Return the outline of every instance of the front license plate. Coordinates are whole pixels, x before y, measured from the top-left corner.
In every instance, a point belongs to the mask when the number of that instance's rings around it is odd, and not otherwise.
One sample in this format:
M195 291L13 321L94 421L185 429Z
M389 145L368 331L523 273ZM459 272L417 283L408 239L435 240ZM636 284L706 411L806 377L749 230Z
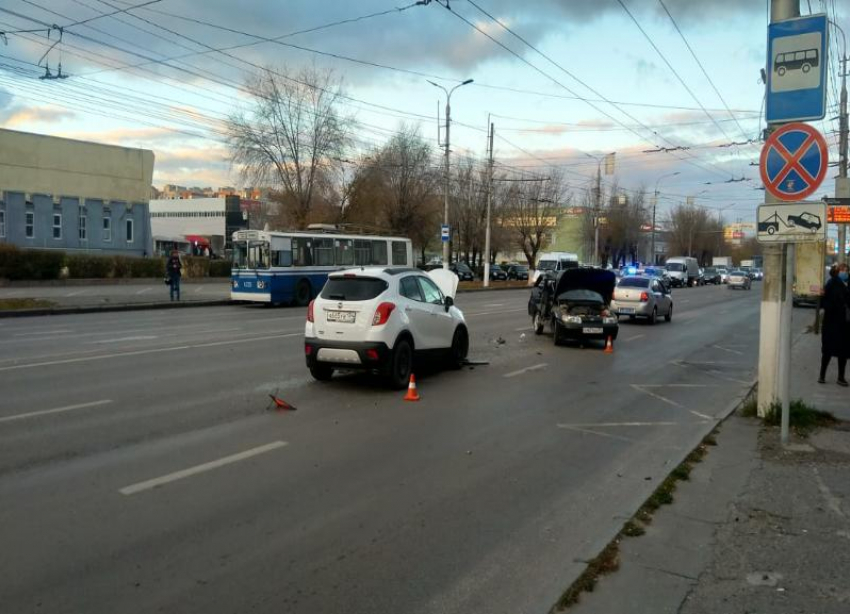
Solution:
M594 327L586 327L584 328L583 329L583 333L586 334L600 334L604 333L602 328Z
M626 314L634 314L635 311L634 308L619 308L619 313Z
M354 323L355 321L356 312L350 311L327 311L327 322L346 323Z

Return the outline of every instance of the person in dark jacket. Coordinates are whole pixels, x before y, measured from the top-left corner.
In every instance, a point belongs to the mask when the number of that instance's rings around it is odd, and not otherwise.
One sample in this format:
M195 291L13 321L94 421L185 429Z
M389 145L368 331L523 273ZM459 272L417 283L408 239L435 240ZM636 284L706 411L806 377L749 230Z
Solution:
M169 279L170 295L171 301L175 301L175 295L178 302L180 299L180 283L182 275L182 269L183 265L178 250L172 250L171 255L166 263L166 271Z
M850 323L847 318L850 313L850 291L848 287L848 266L843 263L830 268L830 278L825 286L821 304L824 309L824 318L822 328L822 356L819 383L825 383L826 371L832 357L836 357L838 361L838 384L845 387L849 385L845 378L847 361L850 356Z

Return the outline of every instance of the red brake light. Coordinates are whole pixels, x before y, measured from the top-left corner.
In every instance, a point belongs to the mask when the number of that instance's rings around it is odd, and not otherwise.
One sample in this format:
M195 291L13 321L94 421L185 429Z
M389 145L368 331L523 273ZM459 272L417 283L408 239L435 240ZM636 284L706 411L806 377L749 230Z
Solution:
M641 302L647 302L649 299L648 293L646 292L642 292L640 298Z
M375 326L380 326L385 324L388 320L391 314L396 307L395 303L387 302L383 302L378 306L374 315L372 325Z
M311 300L308 306L307 315L307 321L312 323L313 321L314 323L314 300Z

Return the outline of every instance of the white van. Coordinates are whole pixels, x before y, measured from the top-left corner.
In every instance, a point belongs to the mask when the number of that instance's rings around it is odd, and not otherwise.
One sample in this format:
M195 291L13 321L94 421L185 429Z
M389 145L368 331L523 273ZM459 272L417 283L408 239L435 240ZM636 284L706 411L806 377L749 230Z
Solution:
M532 277L532 283L535 283L541 274L545 271L551 271L558 274L567 269L579 267L578 255L574 253L564 252L544 252L539 255L537 267Z
M673 287L692 287L697 285L699 280L699 266L696 258L690 257L675 257L667 259L665 266Z

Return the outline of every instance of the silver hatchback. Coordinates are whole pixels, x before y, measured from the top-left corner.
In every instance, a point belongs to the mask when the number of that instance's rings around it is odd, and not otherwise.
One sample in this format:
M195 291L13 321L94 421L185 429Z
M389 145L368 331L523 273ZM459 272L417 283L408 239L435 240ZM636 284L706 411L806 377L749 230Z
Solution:
M629 276L621 279L615 289L611 309L619 316L627 316L631 319L638 317L648 318L649 323L654 324L661 315L668 321L672 321L673 303L671 294L658 279L639 276Z

